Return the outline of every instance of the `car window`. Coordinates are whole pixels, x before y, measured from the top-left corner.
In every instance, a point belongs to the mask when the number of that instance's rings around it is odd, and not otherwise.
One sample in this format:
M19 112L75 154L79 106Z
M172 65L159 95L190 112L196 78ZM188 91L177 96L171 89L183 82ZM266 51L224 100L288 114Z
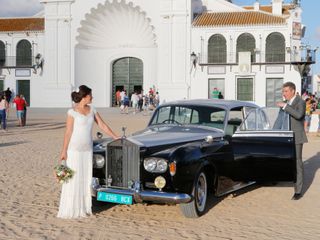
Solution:
M166 120L170 119L170 113L171 107L163 107L158 109L157 113L153 119L152 125L153 124L165 123L166 121Z
M259 108L261 109L256 109L251 111L243 122L240 127L240 131L270 131L279 130L288 131L289 129L289 115L280 109L278 108Z
M173 119L178 123L183 124L188 124L192 123L196 124L199 123L199 116L198 111L187 107L176 107L174 113Z
M181 124L183 125L188 124L206 126L222 129L224 129L224 124L226 113L227 112L223 109L215 107L201 106L165 106L157 109L152 118L150 125L167 124Z
M226 135L232 136L237 129L241 124L243 120L243 109L241 106L240 108L236 108L232 109L229 111L229 115L227 124L226 129L225 131Z

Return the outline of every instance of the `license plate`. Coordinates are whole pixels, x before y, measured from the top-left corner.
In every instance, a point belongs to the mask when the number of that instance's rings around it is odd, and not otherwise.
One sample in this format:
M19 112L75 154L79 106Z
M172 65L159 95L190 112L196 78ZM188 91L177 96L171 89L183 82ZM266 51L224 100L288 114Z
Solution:
M133 201L132 200L132 196L128 195L117 194L113 193L102 192L98 192L97 195L97 200L99 201L115 203L122 204L126 204L131 205Z

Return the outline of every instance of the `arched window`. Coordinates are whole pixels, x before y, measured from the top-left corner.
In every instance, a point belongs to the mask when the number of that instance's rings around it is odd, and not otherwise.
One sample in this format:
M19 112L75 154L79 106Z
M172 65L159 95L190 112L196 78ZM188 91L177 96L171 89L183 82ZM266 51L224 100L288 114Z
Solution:
M6 54L5 49L5 45L1 40L0 42L0 67L4 65L5 63Z
M32 66L32 47L29 41L25 40L21 40L17 45L16 52L16 65L19 67L28 67Z
M237 56L237 61L238 63L239 56L239 52L251 52L251 62L255 62L256 60L255 53L254 49L256 48L254 36L248 33L244 33L240 35L237 40L237 47L236 54L237 52L236 58Z
M266 62L284 62L285 60L285 40L284 36L280 33L276 32L269 34L266 40Z
M211 36L208 42L208 63L226 63L227 58L226 46L226 41L224 37L223 36L219 34L214 34L216 35Z

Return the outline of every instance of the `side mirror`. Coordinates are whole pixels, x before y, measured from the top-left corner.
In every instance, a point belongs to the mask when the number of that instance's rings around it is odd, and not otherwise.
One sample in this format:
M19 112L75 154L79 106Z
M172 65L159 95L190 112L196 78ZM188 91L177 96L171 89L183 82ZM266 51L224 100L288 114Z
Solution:
M100 132L97 132L96 135L98 139L101 139L103 136L104 135Z

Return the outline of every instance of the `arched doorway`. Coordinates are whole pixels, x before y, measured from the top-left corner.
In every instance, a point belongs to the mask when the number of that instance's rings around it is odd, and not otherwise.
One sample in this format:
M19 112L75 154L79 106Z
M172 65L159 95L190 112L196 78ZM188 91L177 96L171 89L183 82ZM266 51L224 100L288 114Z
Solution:
M115 96L117 90L123 90L123 89L127 91L127 95L131 98L131 94L135 91L140 93L143 88L143 63L140 59L132 57L121 58L114 61L112 68L112 105L115 105L116 100Z

